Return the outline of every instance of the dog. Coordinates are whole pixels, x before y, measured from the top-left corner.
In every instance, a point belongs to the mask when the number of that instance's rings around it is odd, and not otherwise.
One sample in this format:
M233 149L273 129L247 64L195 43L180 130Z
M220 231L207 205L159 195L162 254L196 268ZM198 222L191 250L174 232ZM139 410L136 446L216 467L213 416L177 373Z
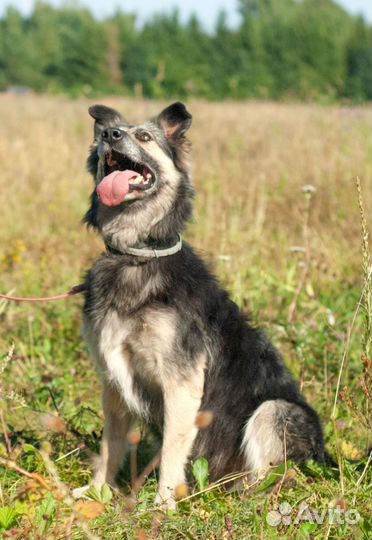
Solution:
M89 112L95 121L93 142L88 159L88 168L94 179L95 184L85 222L100 233L107 249L94 263L85 279L84 334L102 381L105 423L98 466L91 484L100 488L105 482L113 486L126 449L128 431L134 420L139 418L150 425L156 425L162 434L162 442L159 485L155 503L174 509L176 487L185 483L185 470L188 460L203 456L208 459L211 481L236 471L249 471L253 476L288 459L301 464L310 458L322 463L326 457L320 419L302 395L278 352L261 330L254 327L221 287L204 262L180 236L192 214L193 187L190 165L191 144L186 137L192 118L182 103L176 102L166 108L156 117L140 125L131 125L114 109L101 105L90 106ZM209 411L213 421L204 429L198 429L196 420L201 411Z

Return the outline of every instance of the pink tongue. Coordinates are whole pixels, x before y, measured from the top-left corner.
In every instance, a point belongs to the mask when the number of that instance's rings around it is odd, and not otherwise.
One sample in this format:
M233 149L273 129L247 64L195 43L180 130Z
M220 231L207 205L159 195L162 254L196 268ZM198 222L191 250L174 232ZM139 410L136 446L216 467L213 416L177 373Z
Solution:
M116 206L122 203L129 191L129 180L141 176L133 170L126 170L124 171L115 171L104 177L98 185L96 189L99 198L104 205L110 207Z

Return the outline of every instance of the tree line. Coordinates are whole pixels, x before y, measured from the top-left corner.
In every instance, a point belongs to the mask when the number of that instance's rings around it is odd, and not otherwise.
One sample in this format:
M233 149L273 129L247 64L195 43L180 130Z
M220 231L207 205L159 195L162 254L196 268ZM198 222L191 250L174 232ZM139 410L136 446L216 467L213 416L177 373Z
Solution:
M105 20L97 20L88 9L78 4L66 4L56 9L44 1L37 1L30 16L24 16L14 7L9 7L0 21L0 90L5 90L11 86L24 86L38 91L66 92L72 95L96 95L102 93L123 93L152 98L186 98L192 96L215 100L257 98L280 99L284 98L307 99L347 99L362 101L372 98L371 59L371 27L363 18L350 15L333 0L239 0L240 24L232 29L226 22L226 13L220 12L213 32L206 32L202 22L195 15L183 24L177 11L154 16L141 26L137 24L136 16L119 10Z

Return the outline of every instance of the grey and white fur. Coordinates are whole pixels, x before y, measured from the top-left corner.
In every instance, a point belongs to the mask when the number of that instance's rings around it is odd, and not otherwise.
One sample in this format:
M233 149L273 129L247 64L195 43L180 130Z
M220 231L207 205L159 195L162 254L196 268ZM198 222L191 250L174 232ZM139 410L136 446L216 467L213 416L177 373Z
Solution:
M317 415L302 395L278 352L262 331L254 327L222 288L202 260L185 241L179 253L166 257L149 259L125 254L126 248L147 245L160 247L172 245L191 217L194 192L190 169L190 144L185 135L191 124L191 117L182 103L174 103L161 112L157 117L141 125L131 125L116 110L100 105L90 107L90 114L95 120L94 140L88 160L88 167L97 186L106 175L116 168L145 167L152 172L152 184L145 190L132 191L123 203L114 207L106 207L99 199L94 188L85 222L101 234L108 250L96 260L86 276L86 295L84 311L84 334L102 380L105 423L99 464L92 482L96 487L108 482L112 486L123 462L129 428L137 417L159 428L163 436L159 485L156 502L169 507L175 507L175 488L185 482L185 470L188 460L203 456L208 459L212 481L232 472L246 470L256 474L287 459L300 463L311 458L321 462L325 459L322 429ZM198 411L212 411L213 421L206 429L198 429L195 422Z

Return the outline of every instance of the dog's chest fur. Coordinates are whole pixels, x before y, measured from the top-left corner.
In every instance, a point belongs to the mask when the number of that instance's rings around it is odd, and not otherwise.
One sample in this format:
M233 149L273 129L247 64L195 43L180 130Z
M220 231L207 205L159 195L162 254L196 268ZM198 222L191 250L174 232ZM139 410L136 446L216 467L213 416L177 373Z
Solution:
M152 406L158 406L169 375L177 325L177 315L174 309L161 305L155 301L145 302L145 296L150 297L159 284L156 280L142 283L141 290L137 292L137 297L143 304L141 308L133 309L131 289L134 285L133 279L138 279L138 273L132 270L128 273L124 269L122 278L127 283L115 298L116 302L109 307L101 305L94 313L85 312L84 325L84 334L96 362L98 370L104 381L118 388L128 408L136 414L149 419L152 415ZM97 275L91 284L93 288L100 282ZM123 300L120 304L120 294Z

